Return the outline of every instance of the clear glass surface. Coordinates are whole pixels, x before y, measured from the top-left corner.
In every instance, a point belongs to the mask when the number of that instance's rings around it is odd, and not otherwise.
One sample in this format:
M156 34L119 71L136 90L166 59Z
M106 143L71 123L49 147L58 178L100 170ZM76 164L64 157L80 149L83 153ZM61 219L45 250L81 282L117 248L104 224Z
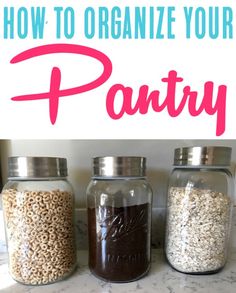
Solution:
M21 180L9 181L5 186L2 192L2 200L9 259L9 269L10 273L15 280L21 283L31 285L39 285L52 283L65 278L72 273L76 265L76 251L75 238L74 215L74 197L72 187L66 180L60 179L44 180Z
M150 267L151 249L151 215L152 193L151 188L145 179L121 178L123 179L95 179L90 182L87 191L88 213L89 249L89 266L92 273L103 280L115 282L129 282L140 278L147 273Z
M198 274L204 274L215 273L223 268L227 259L228 245L230 233L232 211L233 181L231 174L228 170L212 168L178 168L173 171L170 179L168 191L167 214L165 251L167 259L171 266L177 270L185 273Z

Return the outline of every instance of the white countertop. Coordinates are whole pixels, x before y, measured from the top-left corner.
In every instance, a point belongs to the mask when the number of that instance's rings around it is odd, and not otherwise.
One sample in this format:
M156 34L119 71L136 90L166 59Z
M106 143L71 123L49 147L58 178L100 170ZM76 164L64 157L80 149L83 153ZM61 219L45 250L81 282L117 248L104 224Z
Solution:
M88 293L109 293L118 292L123 293L130 292L147 293L152 292L159 293L180 293L184 292L189 293L193 292L210 293L236 293L236 252L232 253L231 254L225 267L221 272L213 275L203 275L199 276L187 275L180 273L172 269L166 262L162 250L153 250L152 265L150 272L147 276L135 282L121 284L107 283L96 278L90 273L87 264L87 251L79 251L78 256L78 267L75 273L66 280L55 283L56 284L41 286L25 286L17 283L12 279L8 273L7 260L7 254L0 254L0 292L17 293L36 293L40 292L49 293L75 293Z

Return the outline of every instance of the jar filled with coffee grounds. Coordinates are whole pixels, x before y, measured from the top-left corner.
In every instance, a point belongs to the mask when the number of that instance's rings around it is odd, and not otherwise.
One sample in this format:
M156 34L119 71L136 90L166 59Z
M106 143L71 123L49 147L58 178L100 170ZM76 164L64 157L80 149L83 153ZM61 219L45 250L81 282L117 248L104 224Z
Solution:
M99 278L106 281L117 282L127 282L137 280L146 274L150 268L151 236L151 218L152 190L145 177L145 166L146 160L142 157L98 157L93 159L93 177L87 189L88 223L89 249L89 267L92 273Z
M9 258L9 270L12 277L18 282L29 285L39 285L52 283L64 279L72 273L76 266L76 252L74 222L74 197L72 188L70 184L66 179L67 173L67 164L66 159L62 158L36 157L11 157L9 160L8 181L2 192L2 199Z

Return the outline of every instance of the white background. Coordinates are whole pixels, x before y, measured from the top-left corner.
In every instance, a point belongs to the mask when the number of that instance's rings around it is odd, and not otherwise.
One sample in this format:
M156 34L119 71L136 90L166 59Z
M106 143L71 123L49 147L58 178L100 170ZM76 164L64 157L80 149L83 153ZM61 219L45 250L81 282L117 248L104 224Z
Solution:
M0 138L40 138L91 139L125 139L130 138L153 139L224 139L235 138L236 110L235 100L236 86L234 69L236 64L236 44L235 40L236 28L235 14L236 12L235 1L118 1L23 1L1 0L0 5L0 82L1 86L0 97ZM137 94L140 86L146 84L150 86L150 90L160 89L163 100L166 93L166 86L161 82L161 78L166 77L170 70L176 70L184 80L177 88L176 102L181 99L181 93L184 86L190 85L193 90L198 90L200 101L202 97L205 81L214 81L216 87L223 83L228 86L226 128L225 133L220 137L216 137L216 115L212 116L202 113L199 117L191 118L186 109L179 117L170 118L166 110L160 113L156 113L151 110L145 115L137 114L133 116L124 115L121 120L111 120L106 111L106 95L112 84L121 83L134 89L134 103L137 98ZM175 16L176 21L172 29L176 35L176 40L99 40L95 38L88 41L83 35L83 10L89 6L104 6L111 7L117 5L121 7L130 6L176 6ZM62 89L79 85L89 81L100 74L101 68L97 62L82 56L72 56L59 54L37 58L13 65L9 63L12 57L24 50L40 45L65 42L83 45L95 48L108 55L113 64L112 76L104 85L92 91L60 99L57 122L53 127L50 123L48 101L16 102L11 101L11 97L22 94L44 92L49 90L50 73L53 66L59 66L62 72ZM211 40L207 37L201 41L194 37L190 40L186 40L184 33L185 28L183 6L205 7L218 6L231 6L234 12L234 40ZM43 40L33 40L30 36L23 41L16 37L14 40L4 40L2 35L3 29L2 11L4 6L12 6L16 7L47 6L46 15L45 36ZM53 6L72 6L76 13L76 33L73 39L69 40L63 38L58 41L55 37L55 14L53 10ZM222 24L220 20L220 32L222 32ZM165 17L164 23L165 29L167 25Z

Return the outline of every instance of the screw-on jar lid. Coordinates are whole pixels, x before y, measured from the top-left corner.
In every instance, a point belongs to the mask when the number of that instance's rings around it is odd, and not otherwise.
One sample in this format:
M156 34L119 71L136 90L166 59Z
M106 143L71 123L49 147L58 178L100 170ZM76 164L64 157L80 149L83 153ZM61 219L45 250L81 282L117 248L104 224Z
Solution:
M37 178L58 177L67 177L67 161L65 158L47 157L8 157L8 178Z
M103 176L108 177L145 177L146 175L146 158L142 157L117 157L110 156L106 157L99 157L93 158L93 176L96 177L96 176L101 177Z
M174 164L176 166L200 166L204 165L209 166L229 166L230 164L232 148L228 147L209 146L205 146L201 147L198 146L194 147L189 147L179 148L175 149Z

